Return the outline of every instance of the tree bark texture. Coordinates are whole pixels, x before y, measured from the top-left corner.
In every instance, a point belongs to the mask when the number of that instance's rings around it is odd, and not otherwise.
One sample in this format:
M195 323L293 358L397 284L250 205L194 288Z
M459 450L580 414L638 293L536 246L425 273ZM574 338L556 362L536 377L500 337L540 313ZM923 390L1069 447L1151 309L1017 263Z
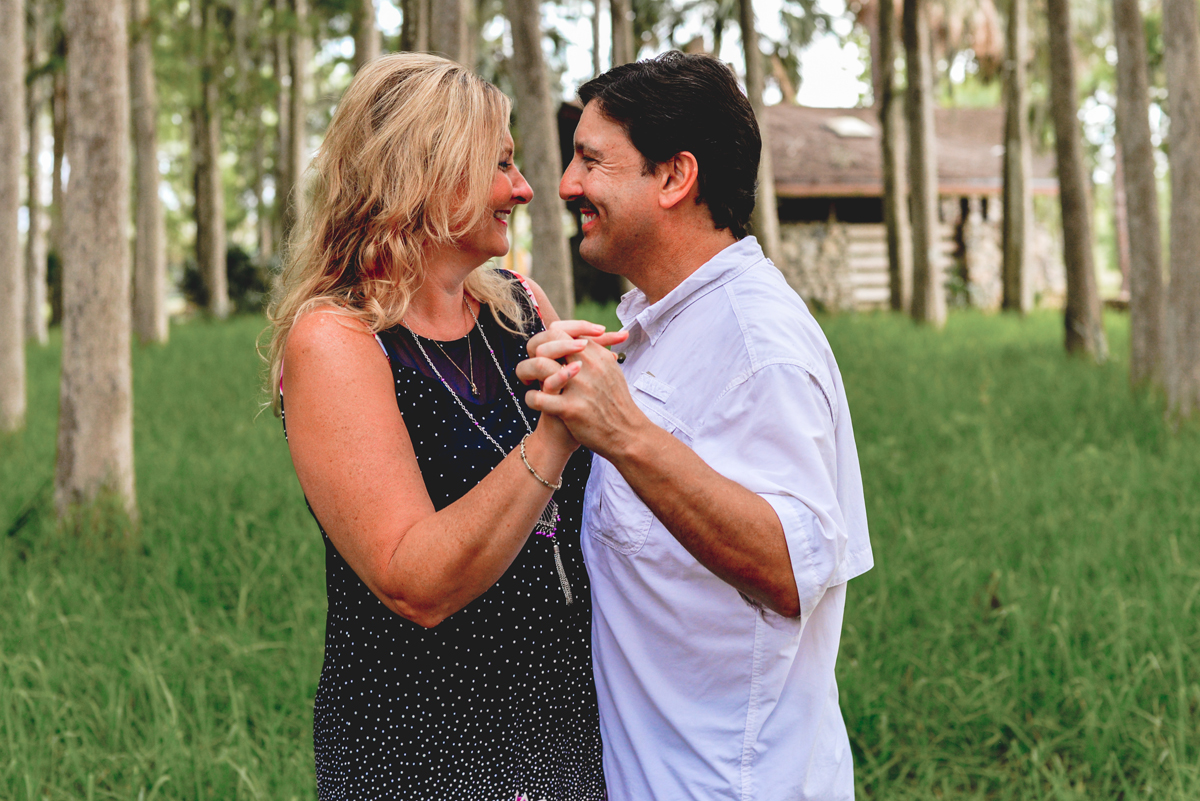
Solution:
M224 211L224 191L219 164L220 152L221 111L219 98L221 69L215 54L215 8L213 0L200 0L199 11L201 17L199 31L202 54L201 80L198 106L193 109L195 188L196 253L197 266L205 286L207 311L219 319L226 317L230 311L226 264L226 229Z
M766 118L763 94L765 80L762 55L759 47L756 23L752 0L739 0L739 9L746 73L747 94L759 124L762 145L759 166L756 204L752 212L751 227L767 257L777 264L781 263L782 253L769 128Z
M896 9L894 0L880 0L877 38L880 64L878 106L881 129L881 156L884 189L883 202L888 254L890 309L910 313L912 296L912 244L909 214L905 151L907 142L903 104L896 95L895 84Z
M1149 86L1147 48L1142 17L1137 0L1114 0L1114 28L1118 59L1116 67L1117 89L1116 117L1125 199L1126 230L1129 251L1130 335L1131 340L1130 379L1133 384L1162 384L1165 340L1163 322L1164 307L1161 235L1154 150L1149 119Z
M1010 0L1007 24L1007 56L1004 67L1005 125L1005 148L1003 160L1002 229L1002 308L1025 315L1032 307L1033 298L1029 272L1029 250L1032 240L1033 209L1031 188L1032 176L1032 155L1029 126L1027 88L1027 62L1029 55L1028 0Z
M284 237L289 237L296 222L303 217L305 200L303 182L307 151L307 96L308 66L311 59L307 0L290 0L292 14L295 25L289 40L289 71L291 78L288 106L289 116L288 134L287 168L290 180L290 195L286 200L283 231Z
M131 0L130 99L134 137L136 192L134 268L134 330L142 343L165 343L168 338L168 319L166 301L168 287L165 218L159 196L158 146L157 137L157 97L152 50L152 33L149 0Z
M25 13L21 0L0 0L0 97L5 98L0 104L0 433L15 431L24 427L26 411L26 368L24 352L24 309L25 305L24 266L21 251L18 221L22 172L21 155L22 130L25 124L24 105L24 57Z
M1169 414L1178 420L1200 414L1200 32L1194 0L1163 0L1163 23L1166 75L1170 110L1169 136L1171 177L1170 243L1170 290L1168 294L1166 324L1166 385Z
M1069 353L1089 353L1098 363L1107 359L1107 345L1103 327L1094 265L1089 180L1084 161L1076 84L1073 33L1069 0L1047 0L1051 80L1051 102L1059 182L1067 288L1065 315L1065 345Z
M67 157L72 167L64 211L64 313L60 409L54 498L61 519L76 505L90 502L102 493L113 493L131 515L135 514L130 336L130 280L128 234L130 178L129 149L128 45L125 4L101 0L66 0L65 19L70 50L68 60L68 128Z
M543 53L539 0L506 0L506 9L512 30L515 101L517 121L526 176L537 198L529 207L532 231L532 272L560 316L568 320L574 311L574 293L572 267L564 225L565 205L557 193L562 169L554 103Z
M365 64L379 56L381 51L381 37L377 22L377 11L375 5L375 0L355 0L352 9L352 15L355 46L354 67L355 73Z
M910 208L913 245L913 278L912 315L915 320L940 327L945 323L946 307L943 270L938 245L938 188L930 32L923 0L903 0L903 36L905 45L907 77L906 110L908 125Z
M42 197L43 173L39 159L44 139L45 76L26 82L26 122L28 146L26 163L28 222L25 252L25 335L27 340L44 345L48 340L47 322L44 311L47 300L47 216ZM42 44L43 33L42 8L38 2L29 5L27 33L26 68L30 74L41 65L44 55Z
M611 66L615 67L636 60L638 48L634 38L633 15L632 0L610 0L610 6L612 25L612 37Z
M429 32L429 50L434 53L471 67L468 61L471 5L470 0L437 0L432 7L435 13L431 13Z
M400 50L408 52L422 52L430 50L430 0L402 0L402 22Z

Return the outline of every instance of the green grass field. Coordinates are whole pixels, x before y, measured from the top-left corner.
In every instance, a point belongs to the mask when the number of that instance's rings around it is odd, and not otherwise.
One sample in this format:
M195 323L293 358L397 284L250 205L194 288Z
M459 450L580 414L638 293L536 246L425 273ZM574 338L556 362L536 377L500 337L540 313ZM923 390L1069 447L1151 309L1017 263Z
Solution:
M860 797L876 799L1195 799L1200 793L1200 430L1169 434L1155 398L1131 394L1126 384L1125 319L1108 320L1115 360L1099 368L1061 354L1059 316L1041 313L1023 321L959 312L940 335L887 315L823 318L850 395L866 489L877 568L851 585L839 670L842 706L853 743ZM297 488L277 419L259 411L258 317L219 323L196 321L173 328L170 346L135 350L136 457L142 528L134 545L115 547L111 536L88 540L55 529L51 498L57 394L57 346L30 350L30 415L26 432L0 445L0 633L0 799L314 799L310 706L321 664L324 606L322 543Z

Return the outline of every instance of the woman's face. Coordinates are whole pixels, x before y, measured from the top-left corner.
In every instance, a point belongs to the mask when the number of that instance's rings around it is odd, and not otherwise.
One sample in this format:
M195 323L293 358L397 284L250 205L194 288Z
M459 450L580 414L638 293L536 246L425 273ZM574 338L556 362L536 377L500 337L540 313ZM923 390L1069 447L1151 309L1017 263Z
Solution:
M513 162L513 139L506 131L498 160L488 205L490 214L461 240L460 248L481 255L483 260L506 255L509 251L508 222L515 205L529 203L534 192Z

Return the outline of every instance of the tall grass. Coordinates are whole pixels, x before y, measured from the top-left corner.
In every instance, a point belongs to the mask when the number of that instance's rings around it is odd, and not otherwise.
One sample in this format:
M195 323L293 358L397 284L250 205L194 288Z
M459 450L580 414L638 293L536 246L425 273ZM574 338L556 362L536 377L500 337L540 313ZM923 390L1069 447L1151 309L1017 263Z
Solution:
M1168 432L1155 398L1128 392L1123 353L1101 368L1062 356L1058 318L1040 314L1023 321L961 313L939 334L885 315L823 318L848 386L868 499L877 568L851 584L839 670L842 705L855 751L857 783L864 798L1080 799L1200 797L1200 431ZM136 537L80 537L56 528L51 497L58 369L57 346L30 350L30 416L26 432L0 442L0 538L0 799L314 798L310 708L321 661L324 603L322 546L295 482L277 419L258 412L259 364L251 349L262 320L241 318L224 323L195 322L173 328L170 346L135 350L136 448L141 527ZM1109 320L1113 343L1126 341L1122 318Z

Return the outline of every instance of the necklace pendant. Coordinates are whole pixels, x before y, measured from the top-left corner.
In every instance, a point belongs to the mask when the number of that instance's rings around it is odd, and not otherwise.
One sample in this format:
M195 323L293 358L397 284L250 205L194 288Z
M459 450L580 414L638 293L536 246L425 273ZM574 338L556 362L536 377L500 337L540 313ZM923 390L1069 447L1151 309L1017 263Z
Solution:
M473 381L469 381L472 395L476 397L480 395L476 385Z
M560 583L564 593L566 605L572 605L574 600L561 556L556 538L553 542L553 552Z

